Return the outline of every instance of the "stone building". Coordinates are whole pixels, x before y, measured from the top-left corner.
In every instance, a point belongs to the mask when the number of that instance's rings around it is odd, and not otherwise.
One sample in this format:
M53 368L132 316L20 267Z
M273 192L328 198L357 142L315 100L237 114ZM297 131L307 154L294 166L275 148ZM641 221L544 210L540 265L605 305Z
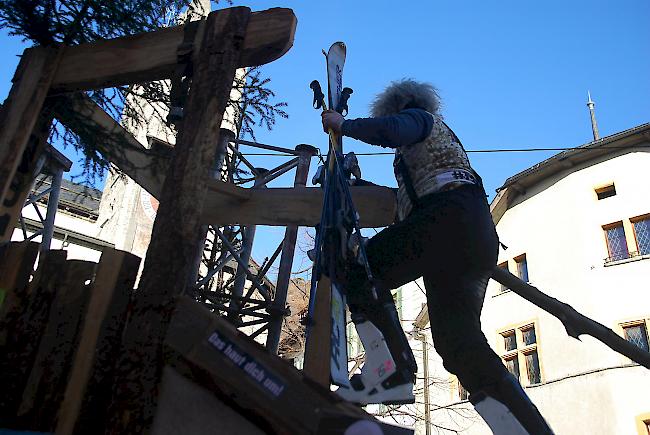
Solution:
M499 251L499 265L550 295L569 304L582 313L605 325L645 350L649 349L650 299L647 282L650 275L650 186L646 181L650 160L650 124L644 124L610 136L599 138L582 146L562 152L507 179L490 206L500 239L508 247ZM557 433L650 434L650 372L588 336L578 341L567 335L561 322L492 280L488 287L482 315L483 330L492 348L501 356L506 367L519 378L526 391ZM402 423L415 424L418 434L441 433L485 434L491 433L467 400L467 393L453 376L446 372L431 340L422 283L413 281L401 289L404 328L412 332L412 346L420 360L420 366L416 405L398 409ZM391 410L380 406L378 411L389 416Z

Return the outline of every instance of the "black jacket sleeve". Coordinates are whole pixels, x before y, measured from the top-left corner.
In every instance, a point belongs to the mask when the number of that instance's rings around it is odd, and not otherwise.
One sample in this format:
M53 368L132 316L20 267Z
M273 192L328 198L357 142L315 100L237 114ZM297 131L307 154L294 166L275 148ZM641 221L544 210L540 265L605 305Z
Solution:
M396 148L401 146L419 142L423 140L429 135L433 126L433 118L431 114L421 109L406 109L395 115L375 118L360 118L352 120L345 120L342 125L342 131L343 135L357 139L367 143L384 147Z

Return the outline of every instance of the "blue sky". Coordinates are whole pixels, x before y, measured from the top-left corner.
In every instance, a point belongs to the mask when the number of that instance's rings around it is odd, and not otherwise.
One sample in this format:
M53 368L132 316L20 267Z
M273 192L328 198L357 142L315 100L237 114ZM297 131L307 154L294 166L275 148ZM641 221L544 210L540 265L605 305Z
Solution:
M325 84L324 58L320 51L339 39L347 44L348 56L344 73L344 84L353 88L349 118L365 116L372 97L392 80L407 77L430 82L437 86L443 99L443 115L468 150L578 146L592 140L586 100L587 89L594 99L601 137L650 121L650 2L643 0L610 1L598 0L547 1L541 2L425 1L395 2L258 0L254 2L233 2L260 10L275 7L291 7L299 20L293 48L284 57L264 67L280 100L288 102L289 120L279 120L273 131L257 130L257 141L291 148L300 143L308 143L327 150L327 136L321 132L319 113L311 108L310 81L316 78ZM550 156L553 152L469 154L473 165L482 176L489 196L508 177ZM16 38L1 34L0 99L6 98L10 80L24 45ZM381 184L394 186L391 156L359 157L365 179ZM384 151L349 139L343 144L346 151ZM273 167L286 159L277 157L249 157L258 166ZM282 180L288 186L290 177Z
M590 90L595 101L600 133L604 136L650 121L650 25L650 2L639 0L616 2L607 1L485 2L415 1L401 4L387 1L360 2L330 1L327 8L320 2L264 0L253 2L233 2L261 10L278 6L292 8L299 20L293 48L282 58L264 67L280 100L288 102L289 120L279 120L273 131L257 130L258 141L292 148L298 143L309 143L326 150L327 139L319 127L319 115L311 107L310 80L318 79L325 84L324 58L320 51L339 39L347 43L348 55L344 75L345 84L353 88L349 118L365 116L372 97L392 80L408 77L431 82L439 88L446 120L469 150L576 146L589 141L591 136L585 93ZM472 163L484 179L489 195L508 177L553 154L549 152L519 153L471 154ZM18 55L26 45L3 33L0 37L0 99L6 98ZM381 184L394 185L390 156L360 157L364 177ZM344 149L363 152L384 150L347 139ZM262 166L272 166L282 161L275 157L250 158Z

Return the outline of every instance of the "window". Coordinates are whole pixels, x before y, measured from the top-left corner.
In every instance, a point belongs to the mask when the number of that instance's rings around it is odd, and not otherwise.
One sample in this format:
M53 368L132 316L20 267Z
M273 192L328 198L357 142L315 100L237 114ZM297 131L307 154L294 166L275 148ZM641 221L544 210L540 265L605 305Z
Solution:
M609 256L606 260L607 262L616 261L628 258L629 256L625 234L622 222L618 222L616 223L610 224L603 227L605 234L608 252Z
M517 346L516 341L515 331L514 330L510 331L509 331L502 334L504 339L504 347L506 351L509 351L516 350Z
M509 272L508 263L507 261L500 264L498 264L498 267L503 269ZM505 285L501 284L500 283L500 287L499 291L502 292L509 290Z
M612 182L612 184L599 188L595 189L595 192L597 196L597 199L600 200L616 195L616 190L614 185Z
M534 328L531 324L530 327L526 327L526 329L522 329L522 339L525 346L536 344L536 339L535 330Z
M530 384L537 384L541 382L539 363L538 357L537 350L535 350L525 353L526 369L528 380Z
M625 339L646 351L650 351L647 329L644 321L639 323L631 324L623 326L623 331Z
M462 384L458 381L457 383L458 387L459 397L460 400L468 400L469 398L469 392L464 388Z
M529 282L528 270L526 256L527 255L523 254L514 259L516 264L517 270L517 275L521 280L525 282Z
M501 356L507 369L524 384L527 380L527 385L537 384L541 382L541 374L537 344L537 336L534 324L529 324L499 333L503 338L503 346L504 354Z
M518 356L516 353L515 355L507 358L505 358L505 363L506 367L510 373L514 375L519 381L520 379L520 374L519 367Z
M637 247L637 251L639 255L650 255L650 215L630 219L633 225L635 238Z

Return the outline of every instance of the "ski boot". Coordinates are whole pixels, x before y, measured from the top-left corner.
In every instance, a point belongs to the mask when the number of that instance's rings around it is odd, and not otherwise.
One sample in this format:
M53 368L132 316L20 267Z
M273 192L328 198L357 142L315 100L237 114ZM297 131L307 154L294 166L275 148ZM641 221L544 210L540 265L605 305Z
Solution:
M483 418L495 435L553 435L553 432L534 404L530 400L517 380L509 373L497 385L486 388L470 395L469 399L478 413Z
M409 404L415 401L413 390L417 366L408 341L401 327L394 303L379 304L380 309L368 316L359 313L353 314L352 318L366 352L366 360L361 373L353 375L350 381L352 388L339 388L336 394L348 401L363 405L372 403L395 404Z

